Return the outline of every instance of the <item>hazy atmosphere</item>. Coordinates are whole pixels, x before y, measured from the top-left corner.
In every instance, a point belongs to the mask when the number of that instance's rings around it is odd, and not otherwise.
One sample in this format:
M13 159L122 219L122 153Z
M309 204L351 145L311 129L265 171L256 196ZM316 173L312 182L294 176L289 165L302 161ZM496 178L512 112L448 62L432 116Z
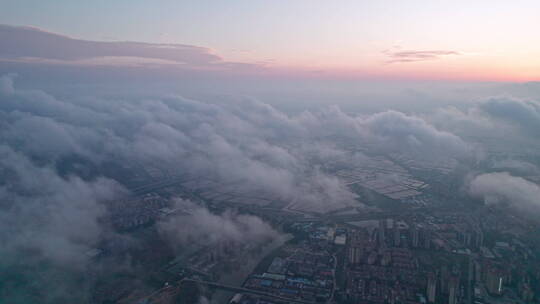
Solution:
M408 1L404 3L348 1L116 1L0 1L0 269L0 303L246 303L540 303L540 68L539 3L532 1Z

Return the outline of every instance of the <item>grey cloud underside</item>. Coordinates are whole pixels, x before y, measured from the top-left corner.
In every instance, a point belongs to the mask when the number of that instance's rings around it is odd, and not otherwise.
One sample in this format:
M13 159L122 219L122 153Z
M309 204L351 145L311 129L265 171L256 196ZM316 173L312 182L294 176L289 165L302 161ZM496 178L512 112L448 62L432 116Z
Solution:
M125 58L135 60L139 59L158 60L148 63L157 65L162 64L168 65L172 64L179 68L191 69L195 68L200 69L218 68L223 69L242 69L255 67L255 65L242 63L226 62L219 56L214 54L207 48L189 45L177 44L166 44L131 42L127 41L107 42L76 39L30 27L19 27L7 25L0 25L0 61L13 61L33 63L78 63L88 60L104 58ZM115 65L114 59L105 64Z

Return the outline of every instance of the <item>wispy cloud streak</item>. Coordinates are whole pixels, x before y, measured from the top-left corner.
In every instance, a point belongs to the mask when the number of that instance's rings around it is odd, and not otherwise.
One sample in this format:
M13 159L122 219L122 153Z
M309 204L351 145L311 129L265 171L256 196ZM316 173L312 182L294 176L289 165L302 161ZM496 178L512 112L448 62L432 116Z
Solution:
M442 57L456 55L461 55L458 51L445 50L407 50L403 51L397 51L393 52L389 51L382 52L390 58L385 63L403 63L433 60L441 59Z

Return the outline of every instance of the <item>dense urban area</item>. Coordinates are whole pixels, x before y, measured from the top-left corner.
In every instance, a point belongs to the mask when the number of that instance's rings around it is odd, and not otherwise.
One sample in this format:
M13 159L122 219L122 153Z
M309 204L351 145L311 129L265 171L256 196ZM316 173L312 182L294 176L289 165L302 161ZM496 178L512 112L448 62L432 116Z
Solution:
M261 193L249 193L239 184L224 184L196 175L175 175L165 170L134 168L122 168L134 177L129 181L133 195L110 203L110 223L118 232L144 240L145 244L134 251L121 243L103 241L87 253L89 259L96 261L129 257L144 269L144 278L116 273L114 278L97 276L93 296L98 303L245 303L449 303L535 303L540 289L540 266L538 258L537 222L502 205L487 205L464 194L458 182L459 169L453 160L434 163L409 159L395 154L370 156L357 165L349 159L324 164L324 170L334 174L357 195L357 205L340 205L316 206L284 201ZM231 213L258 217L278 231L279 236L258 236L256 240L190 236L180 252L156 234L156 225L171 216L178 220L186 219L186 225L198 225L187 220L202 207L209 209L209 214ZM528 176L534 181L538 176Z

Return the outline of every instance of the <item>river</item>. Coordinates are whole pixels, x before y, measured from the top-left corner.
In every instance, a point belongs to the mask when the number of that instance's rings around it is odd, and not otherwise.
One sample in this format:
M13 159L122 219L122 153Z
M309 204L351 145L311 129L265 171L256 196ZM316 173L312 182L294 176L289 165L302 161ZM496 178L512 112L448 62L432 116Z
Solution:
M241 287L241 286L249 274L251 274L260 261L266 256L293 238L292 234L283 234L265 247L260 254L250 258L242 267L231 273L223 274L217 282L236 287ZM222 290L218 290L213 294L211 303L216 304L226 304L231 299L235 292L224 291Z

